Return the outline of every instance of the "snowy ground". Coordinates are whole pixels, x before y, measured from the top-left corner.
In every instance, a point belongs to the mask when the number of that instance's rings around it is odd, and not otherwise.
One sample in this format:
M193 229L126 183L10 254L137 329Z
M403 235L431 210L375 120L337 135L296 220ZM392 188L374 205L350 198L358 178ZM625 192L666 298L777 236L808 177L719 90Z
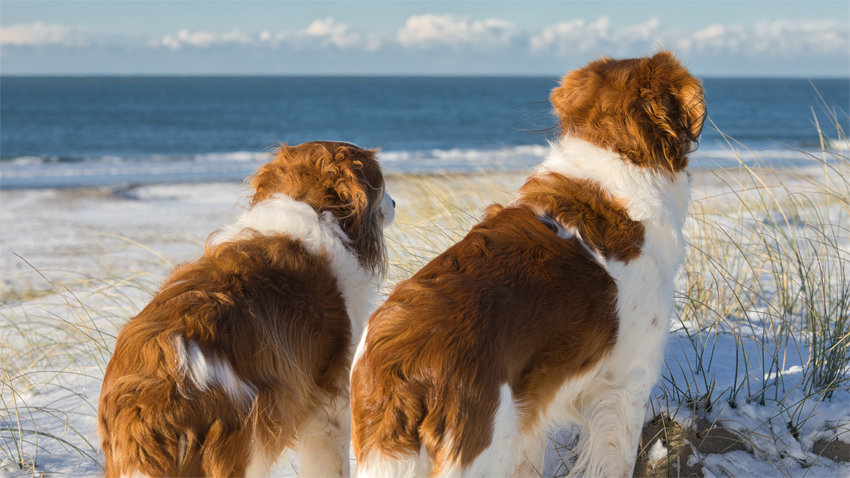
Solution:
M102 376L117 329L149 299L173 264L199 256L206 235L238 215L247 193L238 182L141 186L121 189L0 191L0 340L4 368L0 388L0 476L98 476L99 448L95 430L96 407ZM667 369L650 402L639 473L654 476L804 476L850 477L850 394L845 385L828 400L802 391L809 351L804 344L793 347L764 338L757 330L737 335L722 327L705 327L673 319L666 355ZM387 234L394 251L390 285L410 273L464 233L487 203L506 200L524 177L519 174L502 173L492 176L440 177L393 177L387 187L397 201L399 217ZM702 172L694 177L695 197L699 201L735 202L735 196L725 195L735 178ZM563 475L573 431L563 429L553 435L543 476ZM755 383L777 383L765 396L754 396L741 385L744 374ZM765 350L783 354L779 369L760 367ZM289 456L280 461L275 476L296 476ZM22 460L37 467L21 470L15 463ZM456 203L454 208L444 204L446 196Z

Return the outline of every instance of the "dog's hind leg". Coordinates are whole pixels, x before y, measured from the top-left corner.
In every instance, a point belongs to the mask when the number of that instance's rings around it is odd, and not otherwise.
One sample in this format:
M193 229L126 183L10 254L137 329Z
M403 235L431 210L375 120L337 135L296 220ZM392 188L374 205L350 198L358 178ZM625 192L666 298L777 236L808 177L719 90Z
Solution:
M299 434L298 447L301 453L301 462L299 477L348 477L350 473L349 453L350 441L350 417L348 395L334 399L329 409L320 409L299 428Z
M517 477L538 477L542 476L545 459L546 445L548 437L546 432L542 430L535 434L523 434L520 439L518 445L518 455L516 459L512 476Z

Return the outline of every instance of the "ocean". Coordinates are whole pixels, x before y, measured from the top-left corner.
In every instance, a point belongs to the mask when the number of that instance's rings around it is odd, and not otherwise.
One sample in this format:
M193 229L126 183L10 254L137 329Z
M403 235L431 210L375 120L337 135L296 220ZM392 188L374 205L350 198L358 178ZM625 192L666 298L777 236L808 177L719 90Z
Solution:
M277 145L315 140L340 140L379 150L385 172L410 173L464 172L509 169L523 170L540 162L557 130L547 97L559 78L431 77L1 77L0 82L0 188L70 188L192 181L239 181L250 175ZM692 155L693 168L729 167L756 158L747 151L755 151L761 162L794 166L807 163L803 151L815 151L822 144L815 121L831 140L826 146L847 152L847 141L835 140L850 130L850 79L705 79L704 83L709 116L698 150Z

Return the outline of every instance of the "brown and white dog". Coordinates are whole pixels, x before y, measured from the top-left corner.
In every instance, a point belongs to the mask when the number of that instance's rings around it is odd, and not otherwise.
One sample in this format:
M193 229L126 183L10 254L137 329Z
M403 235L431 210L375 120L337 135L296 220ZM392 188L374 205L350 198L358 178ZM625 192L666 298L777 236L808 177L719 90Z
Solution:
M302 457L300 476L349 476L349 430L348 387L351 356L377 298L377 288L386 266L382 228L394 220L394 203L384 191L384 180L374 152L345 143L315 142L292 147L283 146L272 161L262 166L252 178L252 204L234 224L210 235L201 259L177 266L153 300L122 329L105 374L98 412L98 424L104 452L106 477L249 476L264 475L285 448L301 449Z
M541 166L532 174L509 206L492 205L467 236L395 288L387 301L372 316L355 356L351 385L353 443L360 477L433 476L537 476L542 469L547 431L553 424L573 422L581 425L579 456L573 472L595 477L631 477L649 393L659 377L664 344L673 307L673 279L684 257L683 227L689 202L688 155L700 134L705 114L703 89L671 53L663 51L651 57L625 60L600 59L567 75L550 96L564 132Z

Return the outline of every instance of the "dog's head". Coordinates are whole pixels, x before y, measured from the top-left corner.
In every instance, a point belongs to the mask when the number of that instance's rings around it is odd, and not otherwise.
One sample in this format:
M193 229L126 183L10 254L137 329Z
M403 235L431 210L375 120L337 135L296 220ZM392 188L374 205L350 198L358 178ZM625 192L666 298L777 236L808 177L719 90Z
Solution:
M692 151L701 132L706 113L703 89L699 80L692 76L670 52L662 51L651 57L620 60L602 58L566 75L561 85L552 91L551 100L560 121L563 132L620 154L637 165L673 173L683 170L687 165L687 154Z
M394 216L394 202L385 191L384 179L379 165L375 157L375 150L367 150L348 143L316 141L293 146L282 145L272 160L260 167L250 179L250 186L255 190L251 202L252 206L277 194L282 194L311 206L321 215L331 214L349 239L351 248L356 253L361 264L369 269L383 272L386 262L382 228L392 223Z

